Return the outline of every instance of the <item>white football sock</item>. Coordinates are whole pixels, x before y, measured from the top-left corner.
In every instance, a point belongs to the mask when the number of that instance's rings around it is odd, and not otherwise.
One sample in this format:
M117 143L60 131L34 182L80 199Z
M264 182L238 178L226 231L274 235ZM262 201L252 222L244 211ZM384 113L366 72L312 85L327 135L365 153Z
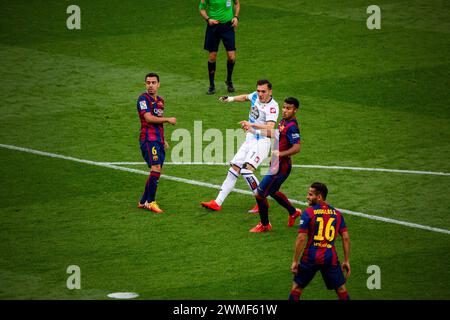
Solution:
M238 171L237 173L232 167L228 171L227 176L221 187L221 189L215 201L220 206L221 206L223 202L229 194L234 187L236 182L239 175Z
M259 184L259 182L257 178L254 174L253 171L246 169L241 169L241 174L251 190L252 191L254 192L258 186Z

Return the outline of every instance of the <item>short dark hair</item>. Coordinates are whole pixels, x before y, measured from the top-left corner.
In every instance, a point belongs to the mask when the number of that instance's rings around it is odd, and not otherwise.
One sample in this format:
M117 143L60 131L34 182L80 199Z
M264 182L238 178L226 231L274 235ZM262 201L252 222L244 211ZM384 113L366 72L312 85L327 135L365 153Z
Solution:
M257 87L258 85L260 86L266 84L267 84L268 88L271 89L272 89L272 85L269 80L265 79L262 79L257 81Z
M299 100L293 97L289 97L285 99L284 102L291 105L294 105L296 109L298 109L300 105L300 104Z
M318 182L314 182L310 187L316 190L316 194L321 194L324 200L326 200L327 194L328 194L328 190L327 186L323 183Z
M145 76L144 80L145 82L147 78L150 77L156 77L158 81L159 82L160 82L159 75L155 73L151 72L149 73Z

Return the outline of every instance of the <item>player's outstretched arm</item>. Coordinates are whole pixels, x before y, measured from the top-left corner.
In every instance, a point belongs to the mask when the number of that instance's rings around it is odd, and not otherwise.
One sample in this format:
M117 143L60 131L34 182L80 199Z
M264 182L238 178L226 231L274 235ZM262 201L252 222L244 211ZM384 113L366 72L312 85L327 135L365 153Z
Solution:
M347 231L346 231L341 234L342 239L342 242L344 254L344 260L341 264L341 268L342 268L346 278L350 276L351 270L349 261L350 249L350 239L349 235Z
M246 94L242 94L244 95L232 96L221 96L219 97L219 101L224 102L228 102L226 103L233 102L243 102L248 101L247 97L248 95Z

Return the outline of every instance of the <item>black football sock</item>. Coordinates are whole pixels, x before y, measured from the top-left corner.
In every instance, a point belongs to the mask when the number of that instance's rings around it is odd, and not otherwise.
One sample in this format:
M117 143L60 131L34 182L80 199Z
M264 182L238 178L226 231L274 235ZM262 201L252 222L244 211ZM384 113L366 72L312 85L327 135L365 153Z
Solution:
M214 79L215 75L216 67L216 63L215 61L213 62L208 61L208 69L209 75L210 87L215 87Z
M232 75L235 63L235 61L233 60L227 60L227 83L231 83L232 81Z
M156 193L157 189L158 181L160 177L161 173L156 171L151 171L148 185L149 185L148 197L147 200L149 203L155 201Z
M145 204L143 203L147 202L147 200L149 192L150 186L149 181L150 183L150 174L146 182L145 189L140 201L140 204Z
M268 206L269 206L267 198L256 198L258 205L259 210L260 220L263 226L267 226L269 223L268 210Z

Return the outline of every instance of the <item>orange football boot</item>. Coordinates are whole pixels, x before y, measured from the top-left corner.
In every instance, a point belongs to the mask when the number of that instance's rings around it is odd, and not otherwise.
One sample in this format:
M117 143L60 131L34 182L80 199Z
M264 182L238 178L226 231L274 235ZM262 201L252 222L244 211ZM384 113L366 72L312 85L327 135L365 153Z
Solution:
M292 215L289 215L288 222L288 227L290 227L294 226L296 218L300 216L302 212L301 210L296 208L296 212Z
M261 222L259 222L258 225L253 228L249 230L249 232L258 233L270 231L272 229L272 225L269 223L267 226L263 226Z
M217 204L215 200L212 200L208 202L201 202L201 205L204 207L214 211L219 211L223 208L221 206Z

